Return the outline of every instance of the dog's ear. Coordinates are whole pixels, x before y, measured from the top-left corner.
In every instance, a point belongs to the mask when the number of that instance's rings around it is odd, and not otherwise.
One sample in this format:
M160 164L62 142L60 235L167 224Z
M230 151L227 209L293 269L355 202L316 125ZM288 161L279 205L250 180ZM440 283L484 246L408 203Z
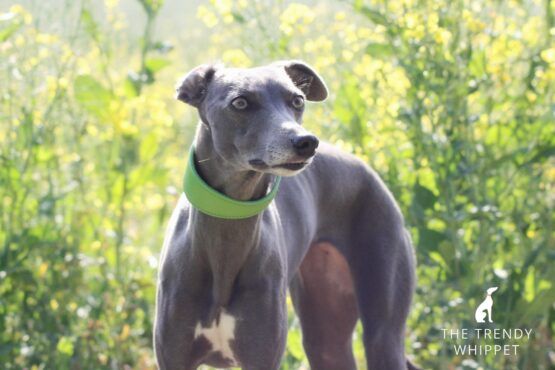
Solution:
M322 101L326 99L328 94L327 88L321 77L308 65L306 63L299 61L294 60L290 61L283 61L275 63L277 65L283 67L288 75L297 87L303 91L307 100L314 101Z
M208 86L216 71L217 66L212 64L205 64L198 66L192 70L179 81L176 87L176 99L184 102L198 108L200 104L206 95Z

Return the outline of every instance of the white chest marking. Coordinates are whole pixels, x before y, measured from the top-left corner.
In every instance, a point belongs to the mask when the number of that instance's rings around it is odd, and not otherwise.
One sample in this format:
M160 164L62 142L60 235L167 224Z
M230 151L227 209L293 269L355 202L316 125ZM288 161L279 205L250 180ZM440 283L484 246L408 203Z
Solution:
M199 321L195 328L195 339L202 335L212 344L212 351L218 352L219 351L223 357L231 361L235 364L236 362L233 352L230 347L230 341L234 340L235 322L236 324L236 319L224 310L220 313L219 324L216 324L217 319L207 327L203 327Z

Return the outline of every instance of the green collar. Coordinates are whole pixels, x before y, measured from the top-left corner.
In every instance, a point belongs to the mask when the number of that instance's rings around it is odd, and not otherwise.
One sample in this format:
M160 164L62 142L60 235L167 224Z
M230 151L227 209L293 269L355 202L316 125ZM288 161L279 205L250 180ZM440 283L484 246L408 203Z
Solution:
M278 190L281 178L277 177L271 190L266 196L257 200L249 201L241 201L233 199L217 191L208 185L201 177L198 173L195 166L195 160L194 147L191 147L189 155L188 165L185 172L184 179L184 193L191 204L201 212L217 218L230 219L238 219L249 218L262 212L272 201L276 195Z

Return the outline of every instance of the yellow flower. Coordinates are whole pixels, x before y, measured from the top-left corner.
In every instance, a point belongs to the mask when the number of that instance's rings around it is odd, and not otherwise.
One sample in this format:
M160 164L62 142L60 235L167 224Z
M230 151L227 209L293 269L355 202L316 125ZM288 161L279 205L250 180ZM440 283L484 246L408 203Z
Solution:
M380 31L385 28L382 26L380 26L373 29L362 27L357 29L357 35L359 39L366 40L370 38L376 34L377 33L381 33Z
M231 12L233 3L231 0L210 0L211 4L215 7L220 14L226 14L230 12Z
M130 328L128 324L125 324L122 329L122 333L121 331L119 338L120 340L124 340L128 338L130 332Z
M104 365L106 365L108 361L108 356L105 354L103 353L99 353L97 357L100 363Z
M44 262L42 263L41 263L39 267L38 272L39 277L43 277L48 269L48 264Z
M434 34L434 38L437 43L445 45L448 44L451 39L451 33L447 30L443 28L438 28Z
M477 16L470 11L466 9L462 11L462 18L463 20L466 24L469 30L475 33L479 33L483 31L485 28L485 24L477 18Z
M31 14L26 12L23 16L24 24L28 25L32 23L33 18Z
M115 126L116 132L125 135L134 135L138 133L138 128L127 120L123 120L121 121L116 121Z
M526 23L522 26L521 30L522 38L525 42L526 46L530 48L541 43L543 39L540 35L544 32L543 27L544 27L544 23L541 17L537 16L527 17Z
M439 18L437 13L431 13L428 17L427 22L428 32L432 33L439 28L438 27Z
M249 67L252 63L249 57L240 49L231 49L225 51L222 56L223 63L228 63L231 65L238 67Z
M342 53L343 59L346 61L351 61L353 59L354 55L354 53L352 51L348 50L343 50Z
M33 18L31 14L24 8L20 5L18 4L14 4L16 5L11 6L9 12L15 14L22 16L24 24L28 25L32 22Z
M146 205L148 209L158 210L159 209L164 205L164 201L163 197L159 194L153 194L153 195L147 198L146 201Z
M547 49L542 51L540 55L543 60L550 64L555 64L555 47L551 47L553 48Z
M335 16L335 20L338 21L342 21L346 19L346 13L342 11L338 12L337 12Z
M403 22L404 24L407 28L412 29L416 27L417 25L421 25L422 23L421 19L419 18L417 14L413 13L409 13L404 17Z
M35 38L35 41L38 43L45 44L49 45L48 44L56 43L54 42L58 41L58 36L50 34L44 33L38 33Z
M24 61L22 68L25 71L29 71L33 69L39 63L39 59L36 57L32 57Z
M287 35L291 35L295 31L299 32L303 32L303 26L310 24L314 20L315 16L314 11L306 5L297 3L292 3L286 8L280 16L280 30Z
M196 13L197 18L201 20L208 28L212 28L215 27L218 23L218 19L216 15L204 5L200 5L197 9L197 15Z
M223 15L223 20L225 24L229 24L233 23L234 19L233 15L230 13Z
M101 246L102 245L100 241L97 240L93 242L92 241L91 248L93 251L97 251L100 250Z
M26 10L19 4L15 4L10 7L9 12L17 14L22 14L26 13Z
M25 43L25 39L22 35L18 35L15 39L15 46L18 47L22 47Z
M119 0L104 0L104 5L105 3L106 8L111 9L115 8L119 3Z
M45 48L41 48L39 51L38 55L39 59L43 59L47 58L50 54L50 53L49 49Z

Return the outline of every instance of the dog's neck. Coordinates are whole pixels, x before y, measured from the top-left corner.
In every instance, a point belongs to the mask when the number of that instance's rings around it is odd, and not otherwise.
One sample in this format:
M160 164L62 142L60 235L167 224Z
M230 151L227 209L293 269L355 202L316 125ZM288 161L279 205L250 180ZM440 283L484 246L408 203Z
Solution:
M246 262L248 256L255 246L260 242L262 217L260 216L234 220L215 218L193 211L192 222L190 226L193 249L199 249L199 255L205 255L210 267L213 281L212 294L213 306L207 317L207 323L216 318L220 309L226 306L229 302L237 276ZM213 188L236 200L253 200L263 197L275 180L274 176L251 171L241 171L234 169L226 158L222 158L214 149L211 134L204 124L200 124L195 139L196 168L202 178Z
M204 124L200 124L197 130L195 141L196 167L200 175L208 185L231 198L242 201L253 200L261 198L268 193L268 189L275 180L275 176L254 171L248 170L241 170L233 167L226 158L222 157L215 151L210 131Z

